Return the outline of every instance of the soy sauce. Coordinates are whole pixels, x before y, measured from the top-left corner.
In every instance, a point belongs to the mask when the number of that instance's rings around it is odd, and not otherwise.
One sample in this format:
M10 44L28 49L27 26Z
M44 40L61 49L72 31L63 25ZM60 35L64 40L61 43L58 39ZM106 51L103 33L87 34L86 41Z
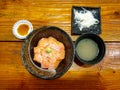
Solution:
M24 36L28 34L29 28L29 26L25 24L21 24L18 28L17 31L20 35Z

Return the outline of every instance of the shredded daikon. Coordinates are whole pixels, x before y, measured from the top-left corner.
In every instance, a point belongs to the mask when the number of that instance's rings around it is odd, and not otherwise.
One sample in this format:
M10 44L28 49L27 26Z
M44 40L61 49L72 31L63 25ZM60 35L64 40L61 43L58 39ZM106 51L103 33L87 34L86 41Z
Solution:
M74 15L75 24L77 24L80 30L81 32L83 28L90 28L90 26L94 25L99 23L99 19L98 21L94 16L92 12L84 8L81 8L84 10L79 11L74 9L74 13L75 17Z

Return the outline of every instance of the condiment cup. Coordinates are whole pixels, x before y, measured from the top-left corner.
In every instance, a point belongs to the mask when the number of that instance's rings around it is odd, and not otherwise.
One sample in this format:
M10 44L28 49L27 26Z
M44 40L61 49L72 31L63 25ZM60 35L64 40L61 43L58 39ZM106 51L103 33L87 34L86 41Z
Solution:
M32 23L27 20L20 20L16 22L13 26L13 27L12 31L15 37L19 39L25 39L33 30L33 28Z

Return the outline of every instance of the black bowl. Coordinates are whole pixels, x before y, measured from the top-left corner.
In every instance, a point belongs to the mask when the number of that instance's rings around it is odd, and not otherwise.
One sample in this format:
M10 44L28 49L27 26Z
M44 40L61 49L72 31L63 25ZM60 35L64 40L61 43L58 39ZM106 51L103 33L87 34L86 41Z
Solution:
M106 48L105 47L104 40L103 42L102 37L101 39L98 35L90 33L86 33L88 34L84 34L77 38L77 40L75 42L75 51L77 60L86 65L92 65L96 64L102 60L105 54ZM76 50L77 45L79 42L80 41L84 39L86 39L84 38L91 39L97 43L99 50L99 52L97 56L92 60L88 61L84 60L80 57L79 56ZM92 53L92 52L91 51L91 53Z
M47 26L49 27L42 27L35 30L30 34L24 42L23 44L22 51L22 57L23 63L28 71L35 76L43 79L54 79L60 77L66 72L68 71L68 70L71 66L73 62L75 53L73 43L71 38L66 32L61 29L57 27L51 26ZM55 71L51 71L43 69L42 69L40 64L36 62L33 61L34 53L33 49L35 48L33 47L36 47L39 40L44 37L48 37L51 36L55 38L59 41L63 43L65 47L65 58L64 58L56 69L56 73L53 72Z

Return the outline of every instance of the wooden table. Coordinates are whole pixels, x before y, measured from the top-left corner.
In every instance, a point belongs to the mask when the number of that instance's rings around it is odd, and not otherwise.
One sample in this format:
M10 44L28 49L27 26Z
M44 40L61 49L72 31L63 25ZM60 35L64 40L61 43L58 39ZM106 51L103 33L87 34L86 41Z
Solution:
M48 89L52 90L56 89L58 90L62 89L67 90L79 90L77 89L84 90L86 89L91 90L120 90L120 0L0 0L0 89L4 90L5 89L12 89L10 90L18 89L22 90L24 89L28 90L29 89L37 89L44 90L42 89L48 90ZM107 49L105 57L102 62L96 65L89 67L84 67L80 66L75 63L73 63L73 64L69 71L64 75L62 77L55 80L43 80L39 78L37 78L31 75L25 68L22 63L21 56L21 54L20 56L23 40L16 39L12 33L12 28L14 23L19 20L24 19L26 19L32 22L34 29L38 28L39 27L47 25L51 26L55 26L59 27L63 29L70 35L74 42L78 36L74 35L71 35L71 10L72 6L88 6L101 7L102 33L100 36L105 40L106 46Z

